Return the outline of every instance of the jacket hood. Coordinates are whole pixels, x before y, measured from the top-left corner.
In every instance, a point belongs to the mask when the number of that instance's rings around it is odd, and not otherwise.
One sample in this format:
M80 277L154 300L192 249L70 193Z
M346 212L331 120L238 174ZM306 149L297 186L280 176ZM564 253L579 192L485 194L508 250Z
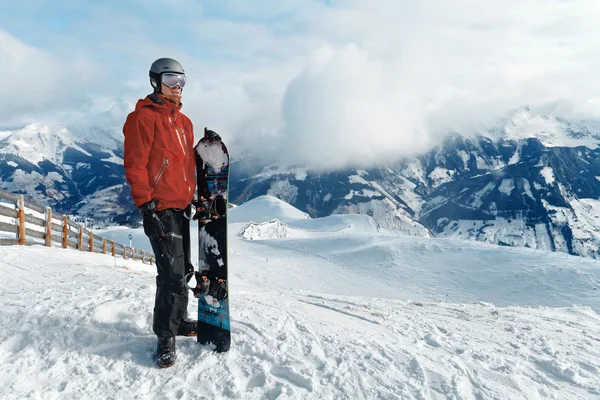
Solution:
M139 99L136 104L135 110L138 111L145 107L150 107L154 108L159 111L167 113L175 113L179 111L182 107L182 103L175 105L165 99L162 95L156 93L152 93L142 99Z

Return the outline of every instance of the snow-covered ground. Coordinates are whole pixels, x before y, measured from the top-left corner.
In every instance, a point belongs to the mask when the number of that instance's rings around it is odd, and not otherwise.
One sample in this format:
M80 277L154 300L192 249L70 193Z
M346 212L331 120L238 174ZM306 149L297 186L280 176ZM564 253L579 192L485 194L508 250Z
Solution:
M40 246L0 247L0 399L199 399L204 398L297 399L600 399L600 262L560 254L456 240L410 237L382 229L366 216L336 216L314 220L270 197L230 210L230 280L233 346L227 354L216 354L191 338L178 338L178 363L171 369L159 370L151 361L156 342L151 330L155 267L119 258ZM134 247L150 250L141 230L112 229L102 234L124 243L132 232ZM253 235L244 239L240 234L251 223ZM281 226L290 234L281 236ZM193 313L195 301L188 308Z

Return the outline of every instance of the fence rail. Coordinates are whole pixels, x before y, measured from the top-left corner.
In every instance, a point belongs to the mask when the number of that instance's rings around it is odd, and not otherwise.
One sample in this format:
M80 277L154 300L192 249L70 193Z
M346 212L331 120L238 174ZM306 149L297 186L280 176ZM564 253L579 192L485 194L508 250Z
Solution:
M67 216L52 210L50 207L44 207L25 200L22 194L17 195L0 188L0 199L7 202L0 202L0 216L14 218L14 223L0 222L0 232L15 234L15 238L0 238L0 246L7 245L25 245L42 244L51 247L57 244L66 249L71 248L89 252L106 254L127 259L140 260L145 263L152 264L154 255L139 249L132 248L97 235L86 229L82 225L72 221ZM43 218L32 214L31 211L35 212L44 216ZM15 205L14 209L9 206Z

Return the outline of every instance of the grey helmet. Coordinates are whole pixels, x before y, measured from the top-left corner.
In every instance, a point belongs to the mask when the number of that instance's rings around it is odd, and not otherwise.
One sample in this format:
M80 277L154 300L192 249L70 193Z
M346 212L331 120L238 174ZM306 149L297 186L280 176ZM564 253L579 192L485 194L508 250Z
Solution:
M168 72L175 73L186 74L183 68L179 62L173 59L169 58L160 58L153 62L149 70L150 82L155 91L161 93L161 75Z

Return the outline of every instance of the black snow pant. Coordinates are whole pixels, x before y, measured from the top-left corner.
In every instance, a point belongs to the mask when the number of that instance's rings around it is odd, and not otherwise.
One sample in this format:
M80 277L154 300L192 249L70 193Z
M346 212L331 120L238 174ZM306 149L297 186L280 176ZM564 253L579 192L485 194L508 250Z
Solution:
M171 208L157 212L168 236L159 242L150 237L150 242L155 256L157 269L155 305L154 309L153 330L158 337L172 337L177 335L180 323L187 319L188 291L185 275L194 270L191 260L190 245L190 221L184 215L184 210Z

